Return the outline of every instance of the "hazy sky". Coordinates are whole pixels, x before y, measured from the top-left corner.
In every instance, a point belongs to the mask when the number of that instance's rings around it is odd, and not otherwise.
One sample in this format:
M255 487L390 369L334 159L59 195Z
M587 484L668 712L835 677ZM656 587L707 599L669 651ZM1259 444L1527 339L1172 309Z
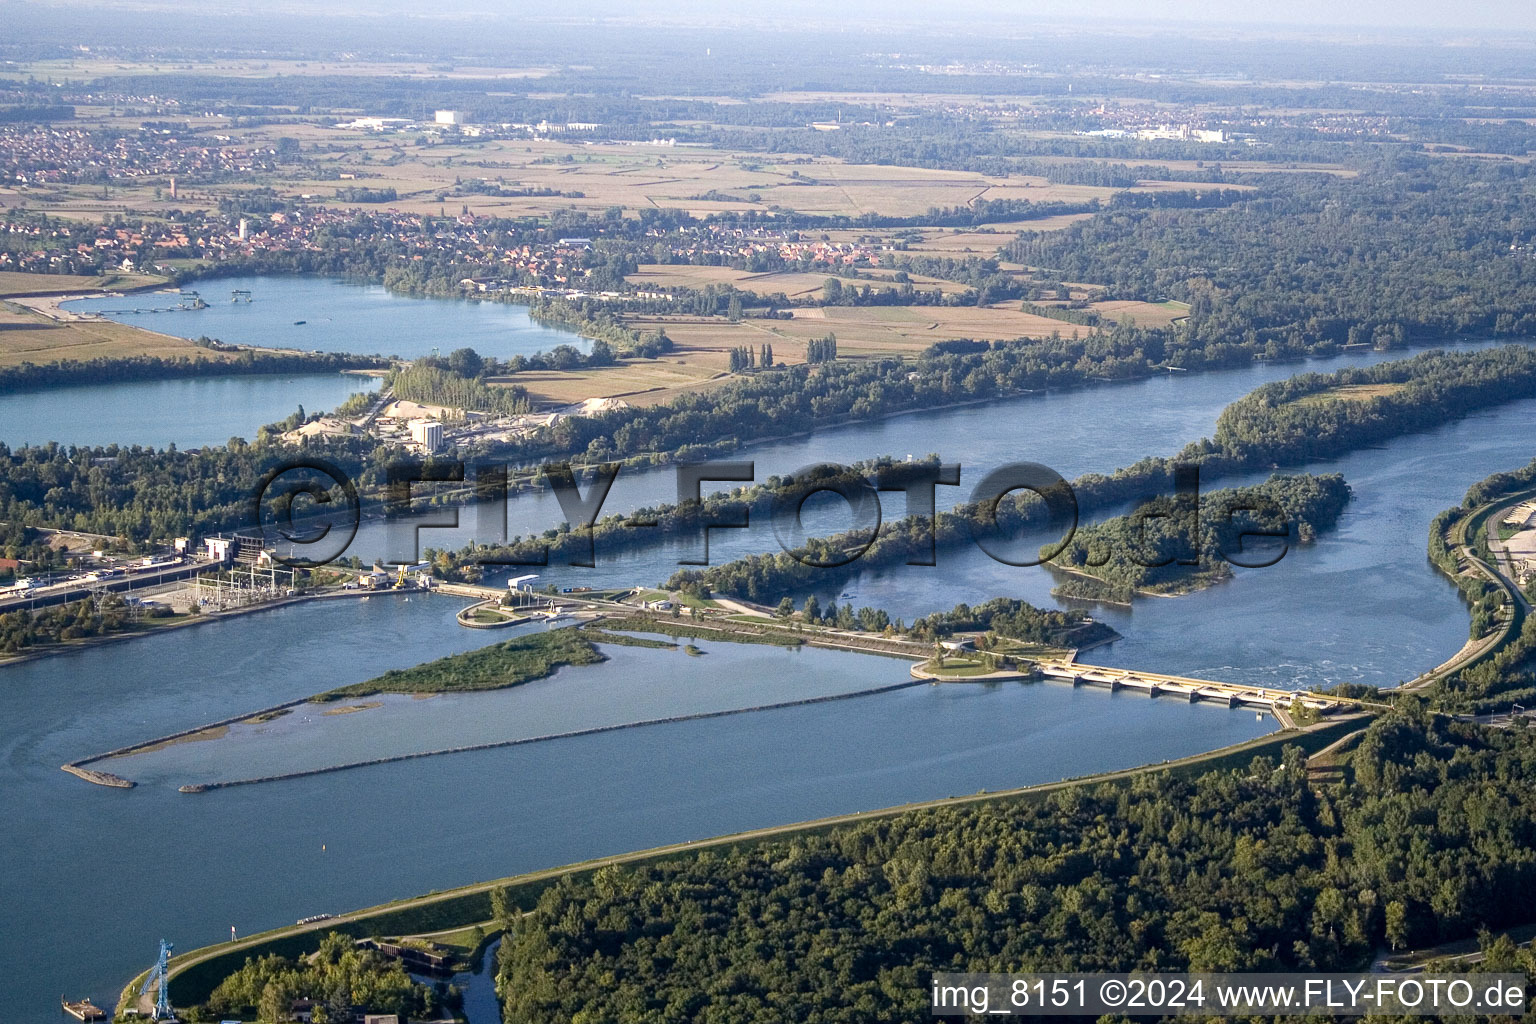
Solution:
M850 16L875 19L893 14L906 20L936 19L946 21L966 16L1008 21L1045 17L1064 20L1159 20L1199 23L1275 24L1301 26L1366 26L1383 28L1510 29L1536 30L1536 5L1526 0L1250 0L940 0L934 3L917 0L845 0L831 6L817 0L775 0L768 2L729 0L697 3L687 1L655 4L653 9L664 12L690 8L701 11L748 13L758 16ZM652 6L646 2L613 4L575 0L563 8L573 13L589 8L617 8L621 11ZM451 5L465 0L446 0Z
M903 25L986 23L1027 26L1038 19L1071 22L1163 21L1195 25L1271 25L1303 28L1364 27L1389 30L1441 29L1449 33L1536 32L1536 4L1526 0L1240 0L852 0L661 0L436 0L427 5L416 0L200 0L195 9L201 13L267 14L275 10L320 15L451 16L457 14L498 15L505 18L612 19L638 21L727 23L736 20L781 23L794 20L826 24L840 21L899 22ZM171 0L73 0L72 5L106 6L124 10L180 7Z

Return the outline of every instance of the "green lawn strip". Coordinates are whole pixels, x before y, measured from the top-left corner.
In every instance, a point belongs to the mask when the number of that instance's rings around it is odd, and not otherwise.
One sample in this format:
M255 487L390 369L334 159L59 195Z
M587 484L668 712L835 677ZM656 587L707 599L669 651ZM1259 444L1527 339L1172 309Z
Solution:
M713 628L680 620L654 619L638 616L617 618L606 618L602 621L609 630L658 634L689 639L715 639L731 642L766 644L784 646L801 646L806 638L783 631ZM755 623L765 623L769 620L757 619Z
M948 658L940 668L931 661L923 664L923 668L943 676L963 677L968 676L980 676L987 675L1004 670L1000 666L989 663L970 661Z
M584 626L576 630L583 636L596 643L656 649L677 649L679 645L671 642L653 638L606 631L592 626Z

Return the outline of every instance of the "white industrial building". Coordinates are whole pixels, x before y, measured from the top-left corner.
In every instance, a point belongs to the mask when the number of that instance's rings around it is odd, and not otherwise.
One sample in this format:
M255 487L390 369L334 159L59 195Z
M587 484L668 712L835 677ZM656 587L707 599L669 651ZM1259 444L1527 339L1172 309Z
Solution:
M210 560L222 563L229 563L238 549L238 541L230 538L220 537L210 537L204 539L206 557Z
M441 423L433 420L422 419L411 421L408 426L412 441L427 453L433 453L440 449L443 443L443 428Z
M441 125L460 125L465 123L465 117L463 112L455 110L435 110L434 123Z

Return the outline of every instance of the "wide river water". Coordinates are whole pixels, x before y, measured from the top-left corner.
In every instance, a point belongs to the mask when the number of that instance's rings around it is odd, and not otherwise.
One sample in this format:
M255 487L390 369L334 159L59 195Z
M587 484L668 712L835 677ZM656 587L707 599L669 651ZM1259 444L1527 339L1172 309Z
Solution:
M8 868L0 905L0 951L12 964L7 1019L55 1021L60 991L109 1003L165 936L186 949L300 918L602 854L895 803L1027 784L1172 758L1261 734L1273 726L1251 713L1048 684L922 687L873 696L413 761L195 795L178 794L176 785L376 755L877 687L905 679L905 662L822 650L795 652L704 642L702 654L609 647L612 661L499 694L399 701L344 717L296 713L259 729L113 762L142 785L129 791L92 787L57 770L63 761L375 676L499 638L455 626L453 598L393 595L292 606L0 669L9 709L0 745L0 854ZM1357 495L1339 528L1273 566L1194 596L1097 611L1126 636L1087 660L1293 687L1347 679L1392 683L1450 656L1466 637L1467 615L1456 592L1425 560L1426 524L1482 476L1529 462L1536 401L1509 405L1311 469L1343 471ZM812 462L936 451L977 471L1019 457L1048 463L1068 477L1169 453L1211 431L1221 407L1264 381L1376 357L1146 380L843 427L743 452L759 462L758 479ZM823 596L886 607L903 617L1006 594L1049 605L1050 577L965 550L941 555L939 566L839 579ZM556 583L653 582L675 569L675 552L656 547L587 569L550 570ZM605 512L665 500L674 494L670 470L621 478ZM715 559L773 545L758 529L717 546ZM543 499L514 503L536 522ZM382 540L366 526L358 550Z

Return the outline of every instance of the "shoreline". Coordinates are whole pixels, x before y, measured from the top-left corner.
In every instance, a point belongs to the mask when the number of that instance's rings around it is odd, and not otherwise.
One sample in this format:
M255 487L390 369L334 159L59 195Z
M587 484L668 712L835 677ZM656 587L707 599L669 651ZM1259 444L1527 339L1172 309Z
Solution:
M0 297L0 302L7 302L59 324L89 324L106 322L156 338L189 346L196 352L216 352L220 350L200 348L192 339L91 313L83 313L62 309L63 304L84 300L117 298L146 293L180 294L181 288L169 281L117 291L100 290L85 292L74 291L48 294L19 295ZM257 345L240 342L221 342L229 346L224 352L232 355L247 351L292 356L307 355L311 350ZM344 370L338 372L379 373L384 371ZM380 354L380 361L387 361L390 357Z
M432 757L486 751L597 735L659 725L676 724L874 696L923 685L928 681L916 679L845 693L803 698L746 707L700 712L618 723L542 735L387 756L255 777L182 785L178 791L187 794L288 780Z
M93 647L151 637L185 628L316 600L371 595L371 591L327 591L278 598L265 603L186 617L181 621L101 636L51 643L39 649L27 651L0 659L0 672L11 666L24 664L50 657L89 649Z
M1218 768L1229 761L1234 768L1267 750L1295 742L1312 754L1368 723L1369 714L1332 718L1295 730L1280 729L1259 737L1184 758L996 791L988 791L851 812L721 835L686 840L647 849L597 857L361 908L322 921L276 928L240 939L192 950L172 958L169 977L175 1003L199 1002L219 979L236 969L248 958L275 951L286 955L313 950L326 931L339 931L352 936L411 934L425 929L415 927L414 914L428 913L437 921L445 914L468 925L489 919L490 892L506 886L521 909L531 907L544 887L566 877L582 876L606 867L643 864L712 849L762 842L803 832L817 831L905 814L1008 800L1040 800L1060 791L1082 786L1120 783L1150 772L1171 771L1181 774ZM123 988L119 1008L132 1005L145 974L141 972ZM181 984L199 987L190 1000L174 991L178 979L190 974Z
M1189 373L1187 369L1158 365L1146 373L1117 377L1094 376L1071 385L1035 389L1025 388L933 406L900 409L874 416L848 417L809 428L745 440L737 438L717 438L704 446L727 445L721 453L813 436L818 431L885 421L931 412L966 408L1035 395L1047 395L1085 388L1137 383L1177 372ZM167 282L116 292L79 292L43 297L39 301L53 312L21 303L17 303L62 323L90 323L95 318L60 310L59 306L65 302L146 292L180 290L180 286ZM1342 346L1332 355L1306 355L1283 359L1253 359L1245 363L1215 366L1193 372L1201 374L1237 371L1252 365L1283 364L1304 365L1311 362L1344 358L1354 353ZM1501 339L1483 336L1472 338L1450 336L1433 339L1413 339L1401 349L1404 354L1441 347L1455 347L1467 342L1518 343L1536 344L1536 337ZM618 460L622 466L640 468L672 465L680 460L676 452L662 453L636 453ZM304 356L305 350L277 348L230 342L236 351ZM191 345L190 339L114 320L110 322L160 338ZM570 460L573 466L595 465L572 452ZM390 291L408 297L453 300L445 296L427 296ZM277 275L346 280L323 274ZM230 275L213 273L206 278L193 278L190 283ZM572 329L577 336L593 340L588 336ZM477 298L469 301L484 302L497 300ZM340 371L371 374L367 371ZM364 284L383 284L369 281Z
M1382 691L1388 693L1410 693L1421 690L1494 654L1516 639L1528 605L1523 593L1497 566L1491 566L1476 555L1472 535L1481 528L1486 539L1487 524L1492 512L1536 496L1536 488L1526 488L1505 494L1473 509L1462 509L1461 514L1451 525L1450 536L1444 537L1448 548L1458 553L1481 571L1495 586L1504 591L1513 612L1509 622L1482 637L1469 637L1458 650L1443 662L1415 677ZM1431 556L1428 562L1466 599L1466 592L1457 576Z
M1157 591L1141 588L1131 588L1131 597L1156 598L1177 598L1207 590L1233 579L1234 575L1230 574L1192 581L1191 585L1165 591ZM1133 601L1101 597L1067 594L1057 595L1053 587L1052 596L1059 599L1105 604L1128 609L1133 607ZM1047 563L1051 570L1076 578L1088 580L1107 586L1113 585L1099 577L1081 570L1068 568L1052 563ZM1197 577L1206 576L1201 571L1190 575Z
M253 710L212 722L202 723L186 729L78 758L61 765L61 769L88 781L100 784L116 785L97 781L91 774L108 775L112 773L89 772L87 766L110 759L131 756L174 744L203 733L286 711L301 705L315 702L315 694ZM171 629L253 612L257 612L319 599L366 596L373 596L369 591L331 591L323 593L284 598L260 605L214 613L163 628ZM119 637L99 638L103 640L130 639L146 634L138 633Z
M742 707L651 718L535 736L385 756L250 778L188 784L179 787L181 792L190 793L302 777L442 755L480 751L586 736L647 726L676 723L823 703L880 694L937 681L918 675L914 666L921 664L924 653L914 642L883 637L864 637L833 632L788 634L801 645L915 662L908 681L851 691ZM107 785L86 772L88 765L157 749L242 722L252 722L316 700L317 694L262 708L71 760L60 767L88 781ZM692 622L669 630L671 624L651 623L664 635L712 638L727 643L778 642L774 632L721 624ZM1121 637L1114 632L1088 646L1107 644ZM458 614L479 608L478 602ZM367 592L340 592L350 596ZM638 625L632 632L647 632ZM601 614L590 622L603 622ZM436 694L417 693L418 698Z

